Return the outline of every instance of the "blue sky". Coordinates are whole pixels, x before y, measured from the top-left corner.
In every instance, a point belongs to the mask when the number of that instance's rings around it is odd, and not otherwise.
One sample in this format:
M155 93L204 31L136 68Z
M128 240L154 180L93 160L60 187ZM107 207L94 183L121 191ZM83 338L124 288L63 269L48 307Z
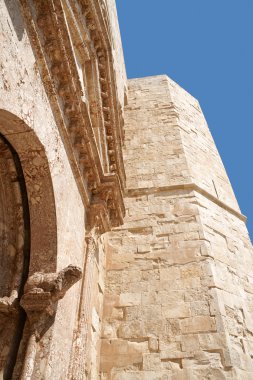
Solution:
M242 211L248 218L247 225L253 241L253 175L252 171L253 155L253 52L252 46L253 26L253 0L116 0L128 78L162 74L166 74L174 80L199 100L231 182Z

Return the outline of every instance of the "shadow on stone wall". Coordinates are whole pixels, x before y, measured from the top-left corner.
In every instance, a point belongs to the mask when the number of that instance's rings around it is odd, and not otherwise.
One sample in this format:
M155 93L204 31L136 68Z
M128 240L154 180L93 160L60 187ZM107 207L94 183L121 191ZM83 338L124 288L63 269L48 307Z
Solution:
M25 28L24 22L23 20L21 8L19 4L19 1L15 0L4 0L5 4L9 14L12 21L13 26L19 41L21 41L22 40Z

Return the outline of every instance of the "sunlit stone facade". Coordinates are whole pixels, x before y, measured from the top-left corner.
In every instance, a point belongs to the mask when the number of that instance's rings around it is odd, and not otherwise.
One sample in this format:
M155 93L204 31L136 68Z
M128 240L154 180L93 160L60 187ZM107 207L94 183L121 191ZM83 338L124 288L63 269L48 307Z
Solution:
M197 100L166 76L127 80L114 0L0 0L0 246L0 379L63 380L120 380L253 379L253 252L245 223L224 168Z

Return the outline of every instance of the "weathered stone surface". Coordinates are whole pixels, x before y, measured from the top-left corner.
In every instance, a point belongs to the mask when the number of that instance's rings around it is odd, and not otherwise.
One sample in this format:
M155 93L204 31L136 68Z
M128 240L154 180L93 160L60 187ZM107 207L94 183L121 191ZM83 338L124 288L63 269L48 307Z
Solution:
M127 211L123 226L108 235L107 272L103 321L104 329L113 326L113 333L110 338L112 343L116 345L119 339L129 342L147 342L138 370L118 362L102 351L103 360L107 362L107 368L100 367L106 379L240 379L252 372L250 315L252 315L250 285L252 281L252 248L245 225L223 166L197 101L166 76L129 80L129 100L125 115L125 127L126 133L124 154L127 182L125 202ZM106 304L110 298L123 309L123 319L115 318ZM122 357L119 349L118 356Z
M0 1L0 40L1 46L0 69L0 131L17 152L23 170L28 200L30 225L25 232L30 234L28 245L29 271L30 278L35 273L51 274L52 278L70 264L82 268L83 278L67 292L63 299L52 303L50 320L42 326L41 336L34 334L32 326L26 321L24 328L19 324L19 333L15 329L15 317L8 332L7 321L10 317L9 312L16 298L15 291L23 272L19 261L23 256L22 204L18 189L1 153L0 174L1 184L1 220L6 226L0 225L1 253L7 262L1 270L0 277L6 272L6 285L1 286L0 302L1 326L0 339L3 347L0 363L0 377L7 376L5 368L9 367L14 379L26 378L43 379L83 378L88 374L94 379L98 378L99 364L99 353L104 285L105 248L102 233L121 222L124 211L121 189L124 185L124 171L121 148L123 133L123 108L126 96L126 83L125 70L114 2L106 3L90 1L81 6L81 2L34 1ZM25 308L35 306L42 310L50 301L51 293L43 291L42 287L23 298ZM89 252L87 238L93 228L97 229L95 248ZM10 366L7 362L9 341L14 336L15 343ZM19 300L28 276L26 271L20 291ZM5 328L10 338L2 340L1 335ZM19 342L19 354L15 357ZM93 64L93 75L89 70ZM8 272L12 273L7 282ZM16 190L11 189L12 183ZM5 215L9 213L9 220Z
M0 342L0 378L28 380L84 380L147 380L252 379L253 373L253 305L252 246L239 208L220 158L197 101L165 75L127 81L115 4L115 0L19 0L0 0Z

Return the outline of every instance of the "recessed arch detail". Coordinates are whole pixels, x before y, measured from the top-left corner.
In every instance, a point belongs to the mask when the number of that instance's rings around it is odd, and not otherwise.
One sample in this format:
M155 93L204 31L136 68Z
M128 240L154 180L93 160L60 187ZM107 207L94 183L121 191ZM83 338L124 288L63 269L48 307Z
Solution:
M30 218L31 242L29 276L38 271L45 272L55 272L57 265L57 228L55 202L52 181L49 166L44 147L34 132L23 120L6 110L0 109L0 132L8 141L16 151L19 157L24 175L28 198Z
M0 265L0 325L4 326L4 330L0 328L0 346L1 350L0 361L0 377L11 378L14 371L20 373L23 366L25 350L28 346L27 327L31 325L31 320L27 326L26 321L27 310L19 306L24 296L25 286L34 273L55 273L57 265L57 230L55 205L53 188L49 166L44 147L32 129L22 120L8 111L0 109L0 217L0 257L2 265Z

